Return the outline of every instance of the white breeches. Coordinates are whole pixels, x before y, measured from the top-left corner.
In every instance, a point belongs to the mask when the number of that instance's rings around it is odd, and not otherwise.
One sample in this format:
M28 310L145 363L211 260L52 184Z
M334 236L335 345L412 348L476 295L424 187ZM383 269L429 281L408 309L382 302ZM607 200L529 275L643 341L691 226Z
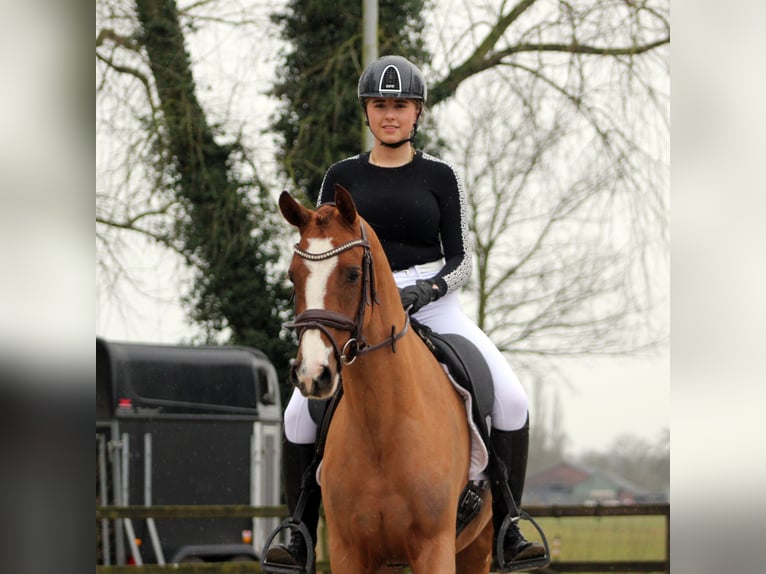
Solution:
M494 406L491 416L493 428L506 431L517 430L526 423L528 408L528 398L518 379L506 359L481 329L466 316L462 309L457 293L453 292L425 306L412 316L438 333L454 333L464 336L475 344L488 364L493 379L494 395ZM316 441L317 428L308 411L308 400L295 388L284 414L285 435L290 442L301 444L310 444ZM395 272L394 277L399 288L412 285L419 279L430 279L443 267L443 260L413 267L406 270Z

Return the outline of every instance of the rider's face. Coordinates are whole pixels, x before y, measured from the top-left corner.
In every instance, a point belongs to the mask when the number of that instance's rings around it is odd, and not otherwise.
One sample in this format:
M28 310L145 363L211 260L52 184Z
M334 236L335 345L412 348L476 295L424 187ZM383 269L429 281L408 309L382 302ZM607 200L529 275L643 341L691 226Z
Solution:
M394 143L409 137L418 116L418 105L415 100L407 99L381 98L374 98L367 101L366 108L370 127L376 138L383 142Z

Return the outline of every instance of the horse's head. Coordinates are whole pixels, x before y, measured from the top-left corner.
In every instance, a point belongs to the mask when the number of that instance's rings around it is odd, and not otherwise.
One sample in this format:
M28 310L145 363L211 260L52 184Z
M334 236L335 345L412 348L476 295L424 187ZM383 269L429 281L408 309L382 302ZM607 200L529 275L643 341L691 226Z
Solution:
M299 338L299 350L291 370L292 383L307 397L321 399L332 395L337 388L343 364L350 364L366 346L362 333L366 306L376 298L370 247L367 234L372 233L359 216L349 192L340 186L336 186L335 203L322 205L315 211L306 208L284 191L279 198L280 209L285 219L299 229L300 237L289 270L289 277L295 289L296 321L287 325L297 330Z

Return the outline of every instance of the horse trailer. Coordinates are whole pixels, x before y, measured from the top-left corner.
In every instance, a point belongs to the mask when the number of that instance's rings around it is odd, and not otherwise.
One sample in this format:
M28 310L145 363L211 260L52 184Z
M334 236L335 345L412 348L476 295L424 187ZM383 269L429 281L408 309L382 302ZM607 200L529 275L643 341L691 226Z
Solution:
M280 481L282 414L276 371L266 355L253 348L230 346L178 346L116 342L97 338L96 409L96 506L211 505L275 506L280 504ZM279 522L279 518L139 518L100 519L97 524L97 564L109 565L257 560L262 545Z

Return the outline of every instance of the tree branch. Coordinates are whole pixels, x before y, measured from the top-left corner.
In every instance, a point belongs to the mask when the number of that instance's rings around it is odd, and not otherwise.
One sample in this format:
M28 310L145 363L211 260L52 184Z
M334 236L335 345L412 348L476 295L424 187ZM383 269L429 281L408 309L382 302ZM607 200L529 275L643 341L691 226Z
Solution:
M603 47L580 43L573 37L569 43L551 42L519 43L503 49L497 49L500 40L512 24L534 4L537 0L522 0L515 5L508 14L501 15L484 38L474 50L462 63L451 69L446 76L429 90L429 104L433 106L453 95L460 84L470 77L507 61L510 56L521 53L566 53L609 57L632 56L648 52L669 43L670 39L669 32L661 38L650 42L620 47ZM638 8L639 11L644 9L667 24L664 18L645 8Z
M636 55L647 52L669 43L671 37L667 36L658 40L646 44L615 48L601 47L575 43L564 44L560 43L531 43L519 44L497 52L490 58L486 60L488 67L498 64L503 58L516 53L529 52L553 52L605 56L624 56Z
M506 15L500 17L485 38L468 58L461 64L451 70L446 77L435 85L430 91L430 105L434 105L453 94L459 84L467 78L486 69L494 64L486 65L489 60L487 57L510 25L520 17L533 4L538 0L522 0Z
M111 69L121 74L128 75L135 77L143 84L148 102L152 111L153 116L156 114L157 108L154 101L151 82L148 77L139 70L133 67L115 63L111 57L102 56L97 50L96 57L107 65Z
M96 223L119 229L134 231L161 242L165 243L167 239L165 235L154 232L150 230L135 226L133 220L123 221L121 222L97 216L96 219Z
M101 46L108 40L119 46L135 52L140 52L140 46L132 37L120 35L111 28L102 28L99 32L96 38L96 46L97 48Z
M168 210L176 202L172 202L159 209L143 212L133 217L123 221L118 221L104 217L96 216L96 223L113 228L135 232L150 238L169 248L175 252L185 257L184 253L174 245L171 237L163 233L159 233L143 227L136 225L140 220L150 216L157 216L166 215Z

